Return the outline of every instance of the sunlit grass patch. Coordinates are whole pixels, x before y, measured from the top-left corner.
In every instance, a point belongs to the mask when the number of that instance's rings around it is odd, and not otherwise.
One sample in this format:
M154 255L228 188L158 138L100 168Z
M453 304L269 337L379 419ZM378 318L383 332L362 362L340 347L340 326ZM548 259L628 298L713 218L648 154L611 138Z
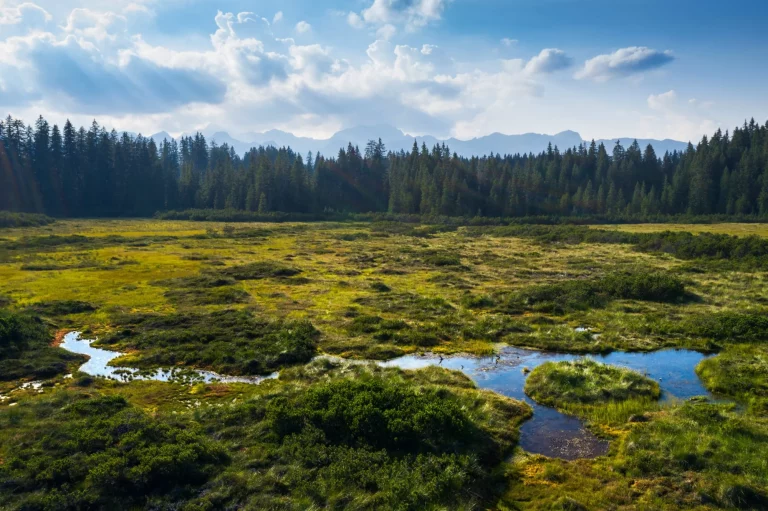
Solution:
M560 406L570 403L578 404L615 403L625 402L631 399L641 399L655 400L660 397L660 388L658 383L634 371L600 363L588 358L583 358L574 361L548 362L536 368L527 379L525 391L538 402L552 406Z

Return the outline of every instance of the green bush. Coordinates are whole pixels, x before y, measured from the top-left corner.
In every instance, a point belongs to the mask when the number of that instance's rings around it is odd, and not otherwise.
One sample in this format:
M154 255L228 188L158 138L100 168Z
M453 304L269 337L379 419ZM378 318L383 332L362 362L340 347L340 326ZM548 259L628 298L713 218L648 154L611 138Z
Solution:
M503 307L508 312L517 313L527 310L560 314L576 311L604 307L613 300L623 299L669 303L677 303L692 299L692 295L686 291L684 283L676 277L666 273L632 271L634 272L616 272L596 279L586 280L570 280L556 283L528 287L508 297Z
M259 280L269 278L285 278L295 276L301 273L301 270L270 262L258 262L245 265L232 267L220 270L219 274L225 277L231 277L238 281Z
M144 508L150 500L156 498L168 503L190 495L229 462L229 458L223 448L205 437L193 424L154 419L131 406L122 397L100 397L92 399L78 399L74 396L56 395L51 403L50 399L33 403L33 410L43 412L37 420L30 418L24 428L11 428L15 438L13 445L3 442L4 463L0 465L0 496L15 509L111 509Z
M87 302L71 300L65 300L63 301L49 301L39 302L33 305L32 308L37 313L48 316L61 316L91 312L98 310L95 306Z
M190 505L218 509L395 509L402 510L486 508L492 505L506 486L498 468L516 441L515 428L529 412L528 406L478 391L467 377L435 368L412 373L353 366L345 378L338 375L328 361L287 371L282 378L288 385L268 397L220 408L213 406L200 415L202 423L234 450L241 452L242 465L236 466L219 477ZM285 392L294 385L302 385L293 392ZM248 478L241 476L246 465Z
M223 374L240 375L255 375L268 374L285 366L308 362L314 357L319 333L309 322L303 321L296 322L270 321L258 318L248 311L225 310L209 313L190 312L166 315L145 314L114 316L115 331L101 339L100 343L118 349L129 349L138 351L131 363L139 367L165 367L181 365L198 368L209 368Z
M49 225L56 221L52 218L42 214L24 213L15 213L7 211L0 211L0 228L8 228L35 227Z

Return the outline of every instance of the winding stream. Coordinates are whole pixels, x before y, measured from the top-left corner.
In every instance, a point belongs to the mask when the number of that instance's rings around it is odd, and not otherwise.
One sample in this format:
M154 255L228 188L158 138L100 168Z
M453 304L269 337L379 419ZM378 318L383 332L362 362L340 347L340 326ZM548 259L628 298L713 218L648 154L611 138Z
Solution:
M576 360L580 355L557 354L511 347L504 347L498 357L482 358L463 356L440 357L432 355L410 355L379 364L385 367L397 367L403 369L418 369L430 366L438 366L461 371L474 380L480 388L492 390L508 397L527 402L534 410L533 418L524 423L520 431L520 447L529 452L569 460L583 458L592 458L607 454L609 443L590 432L578 418L563 414L552 408L537 404L523 392L527 374L524 369L532 370L543 363ZM601 362L636 370L659 382L662 390L662 400L685 399L696 396L712 397L695 374L695 366L707 356L688 350L666 350L650 353L635 353L617 352L593 358ZM237 377L221 375L209 371L164 369L142 371L134 368L112 367L108 363L124 354L92 347L90 340L83 339L77 331L65 335L61 347L69 351L91 357L79 370L89 375L106 377L123 381L140 380L239 383L258 384L265 380L278 377L278 373L265 377Z
M104 350L91 346L92 340L82 339L80 332L72 332L65 335L60 347L74 353L89 356L89 360L78 369L82 372L94 376L104 377L126 382L136 380L167 381L179 381L188 383L211 382L259 384L264 380L278 378L278 372L266 377L243 377L227 376L208 371L186 369L168 369L140 370L135 368L115 367L108 365L111 361L124 355L118 352Z

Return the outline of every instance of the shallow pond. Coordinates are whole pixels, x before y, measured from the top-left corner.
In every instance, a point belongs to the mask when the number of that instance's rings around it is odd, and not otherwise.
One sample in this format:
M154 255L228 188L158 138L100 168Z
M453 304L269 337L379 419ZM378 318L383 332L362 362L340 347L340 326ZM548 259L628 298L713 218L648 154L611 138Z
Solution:
M552 408L537 404L524 393L524 387L527 376L523 369L532 370L543 363L579 359L578 355L557 354L509 347L500 350L499 358L449 357L441 358L433 356L412 355L386 362L381 365L409 369L416 369L434 365L462 371L470 377L482 388L492 390L512 398L525 401L533 407L534 416L521 427L520 445L526 451L564 459L590 458L606 454L608 449L608 442L595 436L575 417L563 414ZM703 386L695 373L695 366L707 356L696 352L684 350L666 350L650 353L634 353L616 352L608 355L591 357L601 362L633 369L659 382L662 389L662 400L685 399L696 396L711 396Z
M525 451L568 460L596 457L607 453L609 443L591 433L578 418L563 414L552 408L537 404L523 392L527 374L524 369L532 370L543 363L573 360L579 355L558 354L510 347L504 347L498 357L484 358L464 356L439 357L432 355L410 355L379 364L385 367L398 367L402 369L416 369L432 366L439 366L464 372L481 387L530 404L534 411L533 418L522 425L520 433L520 445ZM666 350L650 353L633 353L617 352L603 356L593 356L597 361L636 370L658 381L662 390L662 400L685 399L696 396L711 396L695 374L695 366L707 356L687 350ZM146 370L108 366L109 362L124 354L92 347L91 340L83 339L77 331L65 335L61 347L72 352L89 356L90 360L80 367L80 371L90 375L110 378L122 381L143 380L192 382L211 382L257 384L265 380L278 377L277 373L266 377L232 377L207 371L170 369Z
M243 377L227 376L208 371L184 369L166 369L144 370L122 367L113 367L109 365L111 361L124 355L118 352L104 350L91 346L92 340L83 339L79 332L71 332L64 336L61 347L71 352L90 357L88 361L78 369L82 372L94 376L99 376L124 381L141 380L164 381L178 381L190 383L204 382L239 383L257 384L267 379L277 378L277 373L264 377Z

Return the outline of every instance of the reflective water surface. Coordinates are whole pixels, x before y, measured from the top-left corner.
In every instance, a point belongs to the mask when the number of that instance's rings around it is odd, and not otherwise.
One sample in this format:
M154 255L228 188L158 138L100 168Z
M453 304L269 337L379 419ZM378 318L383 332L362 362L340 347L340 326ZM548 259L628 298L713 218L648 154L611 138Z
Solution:
M482 388L492 390L506 396L527 402L533 407L534 417L522 425L520 435L520 445L526 451L564 459L593 458L607 453L608 442L595 436L575 417L563 414L552 408L537 404L524 393L525 380L529 371L546 362L575 360L580 356L506 347L501 349L498 356L483 358L464 356L441 357L433 355L410 355L379 364L385 367L398 367L402 369L416 369L432 366L439 366L464 372ZM592 358L604 363L625 367L638 371L659 382L662 390L662 400L685 399L696 396L705 396L712 398L695 374L695 366L707 356L696 352L685 350L665 350L651 353L633 353L617 352ZM208 371L181 369L138 370L134 368L112 367L108 363L124 354L92 347L91 340L84 339L76 331L65 335L61 348L91 357L80 369L83 373L125 381L138 380L239 383L257 384L267 379L276 378L278 373L265 377L241 377L227 376Z
M524 393L524 388L527 372L546 362L568 361L578 359L577 355L559 354L509 347L500 350L499 358L447 357L412 355L386 362L381 365L410 369L416 369L434 365L462 371L474 380L481 388L493 390L509 397L527 402L533 407L534 416L521 427L520 445L525 451L566 459L589 458L605 454L608 449L608 442L597 437L584 427L583 423L575 417L563 414L552 408L537 404ZM695 366L707 356L696 352L684 350L666 350L650 353L632 353L618 352L603 356L593 356L597 361L636 370L659 382L662 389L662 399L685 399L696 396L707 396L712 398L695 374Z
M61 347L71 352L89 356L89 360L80 367L80 371L90 375L110 378L122 381L141 380L164 381L202 382L240 383L257 384L267 379L273 379L277 377L277 373L264 377L243 377L227 376L208 371L186 369L163 369L145 370L123 367L115 367L108 365L111 361L124 355L118 352L104 350L91 346L92 340L82 339L80 332L72 332L65 335Z

